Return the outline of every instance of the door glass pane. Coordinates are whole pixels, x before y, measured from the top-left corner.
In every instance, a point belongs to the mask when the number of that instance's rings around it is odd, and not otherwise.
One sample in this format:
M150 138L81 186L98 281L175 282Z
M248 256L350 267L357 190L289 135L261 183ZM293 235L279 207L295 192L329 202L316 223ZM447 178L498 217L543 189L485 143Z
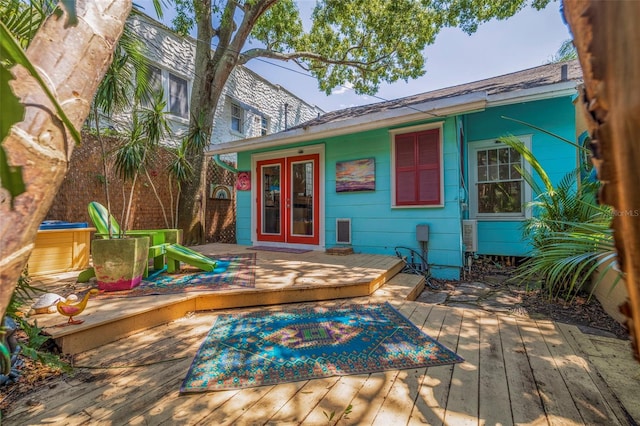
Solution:
M305 162L293 163L291 173L291 199L292 203L291 216L291 231L292 235L302 235L309 236L313 235L313 184L313 161Z
M280 192L281 172L279 164L271 166L262 167L262 203L263 207L262 228L262 234L280 234L281 225L280 216Z

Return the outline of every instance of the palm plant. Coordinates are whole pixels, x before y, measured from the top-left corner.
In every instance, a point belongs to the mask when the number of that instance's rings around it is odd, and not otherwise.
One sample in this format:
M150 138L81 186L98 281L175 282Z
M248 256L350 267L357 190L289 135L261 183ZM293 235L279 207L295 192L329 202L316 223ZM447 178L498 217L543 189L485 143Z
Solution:
M577 51L574 44L572 39L566 39L562 44L555 54L551 58L547 63L554 63L563 62L571 60L578 58Z
M55 8L56 2L49 0L33 0L29 2L22 0L11 0L0 3L0 16L3 23L19 43L22 48L26 49L44 20Z
M536 195L535 199L528 206L534 210L534 215L526 221L523 230L523 236L530 239L533 247L530 258L517 268L514 279L534 280L542 277L544 288L550 298L564 296L568 299L576 296L597 270L602 278L610 270L617 271L615 259L616 255L610 226L612 215L610 207L597 204L595 196L598 186L598 182L579 181L580 168L566 175L555 187L544 169L529 149L515 137L504 137L499 140L519 152L526 160L539 178L541 184L535 179L534 175L520 168L524 180L529 184ZM621 279L619 272L613 286ZM593 289L599 284L600 279L594 282Z
M132 112L131 127L130 131L125 132L123 136L125 140L124 144L117 149L114 154L114 163L116 172L124 179L132 182L126 209L126 215L123 229L127 228L129 221L135 187L140 173L143 171L161 207L166 227L168 228L169 224L164 206L148 171L148 166L152 163L160 143L171 131L166 117L165 108L166 104L160 91L155 97L150 107L135 108Z
M112 154L106 148L106 142L101 128L102 120L111 120L117 114L133 108L132 115L134 120L130 134L134 140L142 130L138 125L135 108L141 99L148 99L151 88L148 77L149 63L144 54L144 44L136 38L128 26L125 26L124 32L114 53L114 59L99 87L94 100L92 112L92 119L95 127L94 131L101 148L102 157L103 175L105 176L104 187L106 203L109 214L107 220L111 221L111 201L109 189L109 164L108 157ZM109 238L113 237L111 224L108 222Z

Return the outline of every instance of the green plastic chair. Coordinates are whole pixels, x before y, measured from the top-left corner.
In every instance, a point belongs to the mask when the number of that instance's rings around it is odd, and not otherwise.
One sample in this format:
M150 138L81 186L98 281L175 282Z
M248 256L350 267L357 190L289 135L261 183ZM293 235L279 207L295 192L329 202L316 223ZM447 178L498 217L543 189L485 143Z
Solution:
M146 236L150 237L149 259L153 259L155 271L165 270L170 273L180 269L180 262L186 263L208 272L213 271L217 263L213 260L195 251L180 245L182 234L180 229L158 229L154 230L129 230L124 233L125 236ZM93 201L88 204L89 215L97 230L96 235L103 238L109 238L109 214L107 209L100 203ZM117 238L122 236L122 230L115 218L111 214L110 223L112 235ZM145 270L145 277L148 276L148 270Z

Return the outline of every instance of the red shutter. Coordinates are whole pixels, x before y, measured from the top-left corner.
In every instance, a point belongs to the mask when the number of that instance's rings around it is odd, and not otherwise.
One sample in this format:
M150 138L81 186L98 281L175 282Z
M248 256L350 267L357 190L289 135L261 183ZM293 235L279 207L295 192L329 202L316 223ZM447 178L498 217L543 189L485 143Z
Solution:
M412 134L396 135L395 146L396 204L401 205L409 205L414 204L416 200L415 157L415 139Z
M435 205L440 204L440 143L439 128L426 131L397 135L395 139L395 151L396 205Z
M435 129L418 133L417 139L418 162L417 167L419 171L418 176L419 187L418 204L435 205L440 204L440 171L439 166L440 160L439 145L439 129Z

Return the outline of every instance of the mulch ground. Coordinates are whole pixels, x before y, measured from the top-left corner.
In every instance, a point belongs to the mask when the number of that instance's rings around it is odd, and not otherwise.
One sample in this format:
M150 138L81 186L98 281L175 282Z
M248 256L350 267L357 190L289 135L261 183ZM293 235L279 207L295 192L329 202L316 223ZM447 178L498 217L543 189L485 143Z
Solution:
M589 298L583 295L577 296L573 301L568 302L563 299L550 300L546 295L537 290L528 293L523 297L522 306L526 309L530 316L534 315L543 318L547 318L557 322L565 323L577 326L585 333L597 333L597 331L602 331L611 334L620 339L629 339L628 333L625 327L611 317L602 307L602 306L595 297Z
M534 285L518 284L508 280L514 275L518 259L506 257L481 257L475 261L471 270L465 272L463 280L457 281L431 279L432 283L437 290L453 294L460 293L459 289L473 282L488 282L492 292L499 292L512 297L502 298L509 300L517 300L509 311L538 319L550 319L554 321L577 326L582 332L596 334L628 340L629 336L626 328L607 313L597 299L584 293L566 299L562 297L550 298L547 292L541 290ZM427 287L425 293L434 290ZM480 303L481 309L484 304Z

